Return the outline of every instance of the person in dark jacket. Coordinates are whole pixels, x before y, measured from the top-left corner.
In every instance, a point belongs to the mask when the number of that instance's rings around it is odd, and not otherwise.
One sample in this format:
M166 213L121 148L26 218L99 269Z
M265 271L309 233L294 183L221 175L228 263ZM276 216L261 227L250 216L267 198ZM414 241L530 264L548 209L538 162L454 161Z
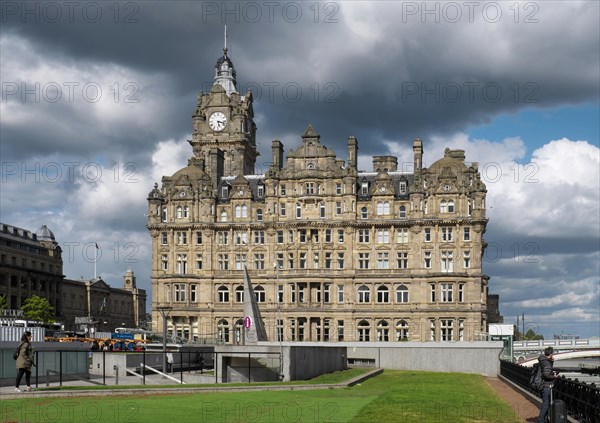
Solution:
M30 381L31 377L31 368L34 364L33 351L32 353L31 341L32 335L30 331L26 331L21 338L21 342L18 348L18 356L16 362L16 368L18 369L18 373L16 379L15 392L22 392L19 386L23 375L25 375L27 386L26 391L31 391Z
M538 419L538 423L546 423L548 411L550 406L550 400L554 379L556 378L556 374L553 370L554 359L553 355L554 351L552 347L547 347L542 354L537 358L541 369L542 381L541 396L542 394L542 405Z

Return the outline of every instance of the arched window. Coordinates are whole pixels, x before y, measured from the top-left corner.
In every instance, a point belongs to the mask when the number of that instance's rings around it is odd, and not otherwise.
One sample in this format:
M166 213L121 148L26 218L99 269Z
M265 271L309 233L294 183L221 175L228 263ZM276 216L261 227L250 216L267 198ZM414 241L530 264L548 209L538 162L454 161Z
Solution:
M358 289L358 302L361 303L369 303L370 301L370 290L367 286L363 285L361 285Z
M262 221L263 219L263 213L262 209L257 209L256 214L256 220L258 221Z
M367 207L362 207L361 210L361 219L367 219L368 217L368 211Z
M222 303L226 303L229 302L229 290L226 286L222 285L217 289L218 302Z
M235 290L235 301L238 303L243 303L244 299L244 289L242 285L238 286L237 286Z
M383 215L389 215L390 213L390 208L389 201L388 203L387 201L383 203Z
M399 303L408 303L409 301L409 292L408 288L404 285L399 285L396 289L396 302Z
M227 320L226 319L222 319L217 322L218 340L223 343L228 343L229 341L229 324Z
M261 303L265 302L265 291L263 287L261 286L259 286L254 289L256 298L257 303Z
M451 199L449 202L448 200L448 212L450 213L454 213L454 203Z
M357 338L359 342L366 342L370 341L370 326L369 322L365 320L360 320L357 326L358 330L358 334Z
M440 212L442 213L446 213L447 209L447 204L445 200L442 200L440 203Z
M389 341L389 325L387 321L383 320L382 320L378 322L377 323L377 341Z
M240 344L242 343L243 325L243 319L237 319L235 323L235 329L234 327L235 333L235 342L236 344Z
M406 217L406 207L404 206L400 206L399 213L399 218L401 219L405 219Z
M383 203L378 201L376 211L376 215L383 215Z
M227 213L225 210L222 210L220 216L220 221L223 222L227 222L228 218Z
M396 341L408 341L409 339L409 328L408 324L405 320L401 320L396 323Z
M377 288L377 302L380 303L388 303L389 301L389 289L385 286L382 285Z
M235 206L235 217L237 218L241 218L242 214L241 210L241 206L240 205L236 205L238 206Z
M247 216L247 207L246 205L242 205L241 208L241 216L242 218L246 218Z
M176 217L179 219L183 217L183 210L181 206L178 206L176 209Z

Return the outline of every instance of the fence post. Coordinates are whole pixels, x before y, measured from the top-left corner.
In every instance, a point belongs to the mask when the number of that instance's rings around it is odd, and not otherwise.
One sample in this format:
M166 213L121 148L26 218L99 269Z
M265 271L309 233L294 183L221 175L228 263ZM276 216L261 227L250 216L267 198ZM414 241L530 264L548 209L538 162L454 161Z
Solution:
M50 371L48 368L46 371L46 387L49 387L50 385Z
M39 355L37 349L34 353L35 357L34 363L36 368L35 373L35 377L36 381L35 386L36 384L36 388L38 388L38 373L39 367L38 369L39 359Z
M180 357L180 381L182 385L183 383L183 353L180 349L179 353Z
M62 375L63 371L62 362L62 351L59 351L59 386L62 387Z
M143 352L143 364L142 369L143 385L145 385L145 374L146 358L145 349Z
M251 353L248 353L248 383L251 383Z
M106 364L105 355L106 351L104 349L103 352L103 385L106 385Z
M118 385L119 383L119 366L117 365L115 365L115 385Z

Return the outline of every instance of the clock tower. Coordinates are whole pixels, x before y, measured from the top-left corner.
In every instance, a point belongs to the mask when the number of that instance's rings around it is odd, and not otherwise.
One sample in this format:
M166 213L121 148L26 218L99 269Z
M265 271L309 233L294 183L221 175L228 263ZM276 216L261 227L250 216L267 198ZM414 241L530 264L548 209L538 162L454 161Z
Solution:
M255 142L256 126L253 119L253 100L251 92L247 91L244 95L240 95L237 90L236 72L233 64L228 55L225 30L225 45L223 49L223 56L218 59L215 68L214 83L210 92L198 94L197 105L192 117L193 125L192 140L188 140L193 149L194 158L203 160L205 167L205 171L212 177L217 176L217 181L220 176L235 176L254 173L255 162L258 155Z

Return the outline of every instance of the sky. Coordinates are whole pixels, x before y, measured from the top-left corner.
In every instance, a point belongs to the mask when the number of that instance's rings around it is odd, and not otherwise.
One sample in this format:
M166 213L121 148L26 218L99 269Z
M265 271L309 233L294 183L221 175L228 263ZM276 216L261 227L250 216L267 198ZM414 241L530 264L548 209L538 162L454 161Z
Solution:
M0 4L0 152L1 162L0 221L34 231L46 223L63 249L64 274L71 279L94 277L94 242L100 246L96 272L113 287L122 287L122 276L129 266L136 274L138 286L150 292L151 242L146 228L147 196L154 183L184 166L191 155L191 118L199 92L211 89L215 62L222 54L224 25L227 24L229 56L236 67L239 92L253 91L258 151L257 174L269 167L271 140L280 139L287 152L297 147L309 122L321 135L321 143L333 147L340 158L347 159L346 142L349 135L358 137L360 169L371 170L371 155L396 155L401 163L412 163L412 139L423 139L425 167L443 156L445 147L465 149L467 162L477 162L487 187L488 222L483 270L490 278L490 293L500 294L500 312L509 324L525 313L525 326L551 339L554 334L600 335L600 48L599 1L395 2L332 1L328 2L195 2L187 1L67 2L5 1Z

